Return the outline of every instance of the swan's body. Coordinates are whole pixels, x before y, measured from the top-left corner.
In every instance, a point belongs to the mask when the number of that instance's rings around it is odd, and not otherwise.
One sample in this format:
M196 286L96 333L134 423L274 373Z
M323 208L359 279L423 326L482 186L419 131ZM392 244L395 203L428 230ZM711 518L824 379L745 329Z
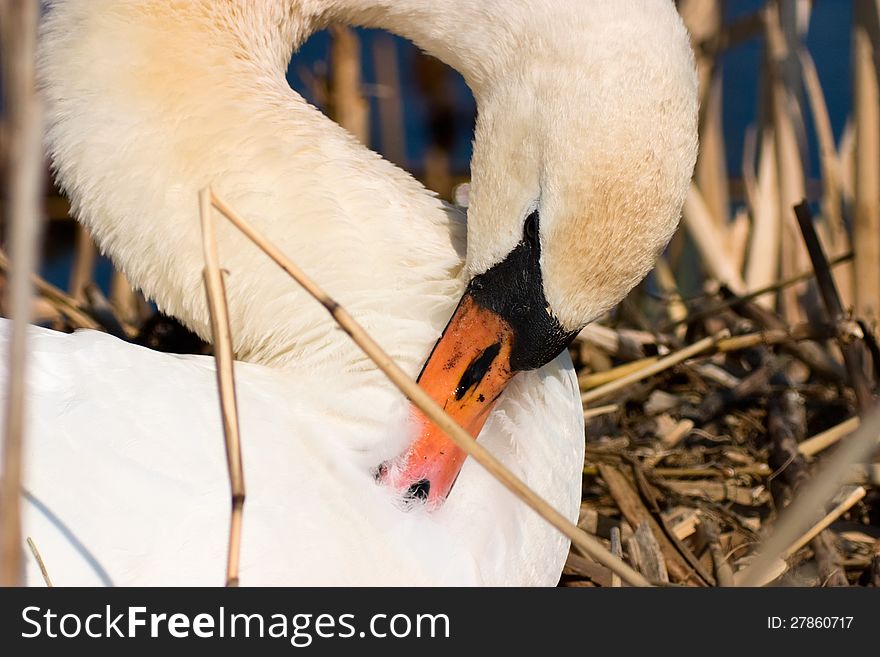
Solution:
M512 371L539 367L562 349L567 336L609 308L645 274L675 228L695 155L696 81L686 34L670 2L421 0L225 0L64 0L55 2L43 31L40 70L48 107L49 153L78 216L134 283L205 338L211 336L203 292L196 191L210 184L343 304L411 375L417 374L462 295L488 295L475 281L514 280L535 297L526 310L548 327L545 337L531 343L514 297L497 308L517 329L502 343ZM382 376L301 290L229 226L219 232L236 354L256 364L237 367L247 493L242 583L425 583L554 584L568 543L473 464L466 464L448 501L440 509L404 511L371 475L377 465L408 452L407 406ZM211 360L163 356L90 333L67 336L35 332L29 415L27 526L59 583L103 582L82 552L87 548L113 583L219 583L228 516L227 482ZM356 142L289 88L283 77L292 48L330 19L383 28L402 34L459 69L473 89L479 106L466 246L462 218L405 174ZM573 520L577 513L583 445L582 414L570 362L564 354L535 371L517 374L494 410L479 439L540 494ZM515 252L529 269L510 269Z
M34 328L28 420L30 445L26 457L25 535L33 537L56 585L220 585L223 581L229 514L229 489L212 358L163 355L88 330L66 335ZM337 395L339 403L366 414L358 393L328 382L292 377L258 365L236 365L247 493L241 578L242 585L349 584L398 585L453 584L553 584L559 576L568 543L474 463L467 462L452 497L431 514L422 509L401 511L385 488L377 485L350 441L351 420L321 411L327 394ZM561 361L545 372L533 372L517 379L481 438L491 451L571 518L577 513L579 487L559 484L578 480L583 456L583 432L573 374ZM375 414L374 426L361 426L359 440L383 441L392 422ZM536 440L516 440L515 432L536 423L554 427L553 433ZM27 558L27 583L42 586L42 577L34 559ZM403 419L404 405L399 402L395 419Z

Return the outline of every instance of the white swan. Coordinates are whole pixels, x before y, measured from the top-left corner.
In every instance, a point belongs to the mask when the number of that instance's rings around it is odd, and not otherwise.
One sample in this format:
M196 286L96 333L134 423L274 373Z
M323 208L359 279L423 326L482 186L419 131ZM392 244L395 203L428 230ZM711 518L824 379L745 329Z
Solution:
M577 515L583 443L580 399L564 346L572 333L615 304L646 273L676 227L696 153L696 80L687 36L670 0L272 0L55 0L41 34L40 76L48 108L48 143L52 161L78 216L132 282L205 338L210 335L203 289L196 192L209 183L348 308L406 370L416 375L464 292L458 311L425 369L421 384L452 406L461 420L479 439L532 487L572 519ZM428 426L413 445L407 405L323 311L228 225L219 227L237 357L237 374L247 489L241 575L242 584L554 584L565 558L567 542L474 464L461 461ZM228 518L228 488L211 359L160 355L89 331L69 336L33 331L26 465L26 533L34 538L56 583L219 584L222 580ZM403 172L363 147L289 88L283 76L293 49L330 20L381 28L403 35L462 72L478 102L466 252L458 215ZM438 503L402 509L397 499L406 491ZM374 482L375 467L389 461L391 486ZM487 409L515 370L516 374L490 414ZM40 581L35 563L27 563L28 581Z

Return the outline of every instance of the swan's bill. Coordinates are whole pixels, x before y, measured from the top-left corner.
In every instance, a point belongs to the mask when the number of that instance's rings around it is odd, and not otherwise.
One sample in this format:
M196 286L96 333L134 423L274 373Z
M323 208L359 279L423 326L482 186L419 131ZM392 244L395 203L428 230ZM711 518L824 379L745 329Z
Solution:
M428 359L419 378L420 386L476 439L500 395L516 372L539 368L557 356L579 331L565 331L550 309L545 297L540 260L540 243L535 219L532 230L525 230L522 241L499 263L472 279L454 314ZM413 414L418 435L407 453L382 470L381 478L407 499L426 501L429 505L441 503L451 491L466 455L451 442L443 431L414 409Z
M466 293L440 339L435 346L419 378L419 384L454 419L475 438L479 434L499 396L513 375L510 364L514 333L509 323L499 315L476 302L470 293ZM398 464L394 464L384 471L384 477L392 487L408 498L435 504L443 501L451 489L467 455L452 443L444 432L414 408L412 412L417 438Z

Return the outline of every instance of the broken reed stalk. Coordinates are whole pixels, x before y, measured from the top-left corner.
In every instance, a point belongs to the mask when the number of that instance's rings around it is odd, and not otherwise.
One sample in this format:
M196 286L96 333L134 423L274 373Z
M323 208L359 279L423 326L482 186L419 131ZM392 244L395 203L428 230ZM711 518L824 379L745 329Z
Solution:
M777 523L774 532L758 547L756 559L737 577L737 583L744 586L757 586L767 581L767 577L778 563L779 559L794 542L809 528L817 510L821 509L837 492L853 464L861 462L870 456L880 443L880 408L875 408L865 416L860 428L836 450L786 509Z
M721 340L729 336L729 332L723 331L715 336L709 336L665 357L648 364L641 368L622 377L582 394L581 399L583 404L588 404L643 379L666 370L686 360L711 349Z
M330 94L334 120L353 135L363 144L369 144L369 107L361 92L361 75L360 40L357 34L352 28L337 23L330 26L331 40L331 67Z
M847 318L826 258L813 223L813 218L805 199L793 208L811 261L816 275L816 281L830 321L836 329ZM861 360L856 346L849 338L838 334L838 343L843 355L850 381L855 392L859 410L863 412L872 405L872 392L861 367ZM880 235L874 237L880 239Z
M230 480L232 506L231 511L226 576L226 585L232 587L238 586L243 513L245 491L234 377L234 359L224 281L220 266L214 223L211 216L212 200L210 189L200 191L199 200L203 250L205 262L204 276L213 337L227 460Z
M793 555L822 532L866 495L866 490L863 486L858 486L841 502L799 538L783 553L782 558L787 559Z
M70 278L69 293L78 302L85 302L85 288L94 281L94 274L97 256L97 249L89 233L83 225L77 223L74 253L74 263Z
M11 254L15 266L10 273L9 308L13 322L11 339L9 344L7 402L3 447L3 470L0 482L0 586L14 586L20 584L22 572L22 540L20 500L23 465L27 344L32 298L32 272L37 269L43 185L42 108L35 84L35 57L37 26L40 4L31 0L14 0L0 4L0 40L4 45L6 110L11 142L8 154L8 199L6 225L11 229Z
M855 313L867 321L872 330L876 330L880 313L880 175L880 88L878 84L878 73L871 33L877 30L877 11L868 0L854 2L854 20L853 43L854 71L855 161L853 243L855 254L854 272L855 284Z
M745 270L745 281L747 289L766 288L779 278L779 266L781 230L779 219L779 186L777 182L775 135L772 125L766 124L761 131L761 143L756 178L756 186L753 202L753 225L749 242L749 253ZM771 299L762 299L761 303L768 308L775 307L775 297ZM744 167L751 166L744 163Z
M789 328L769 329L735 336L707 338L715 341L702 351L712 350L718 353L728 353L742 350L761 345L768 346L793 343L809 340L822 340L833 337L833 331L829 327L800 324ZM610 369L578 376L579 388L584 391L582 399L587 395L603 396L618 389L610 386L625 378L631 384L677 364L680 360L666 361L655 356L651 356L617 366ZM660 370L646 372L647 367L662 365ZM672 358L691 347L688 347L665 358ZM587 398L585 404L593 399Z
M29 548L40 569L44 581L49 588L54 587L47 569L40 553L31 537L27 537L26 541Z
M850 237L843 219L841 168L826 100L813 59L806 47L801 47L799 54L803 79L813 118L814 129L819 147L822 188L821 214L824 220L820 225L820 230L831 254L836 255L850 250L851 246ZM838 288L846 306L850 307L852 303L854 283L850 266L835 272Z
M265 253L326 309L335 321L404 395L447 435L453 443L476 461L498 481L587 554L633 586L650 586L648 580L606 549L599 541L572 523L518 478L456 422L384 352L344 308L324 292L321 288L222 199L207 188L199 197L209 201L238 229Z
M583 410L583 415L585 420L595 417L615 412L620 408L618 404L610 404L591 408Z
M781 274L786 277L805 268L807 257L797 237L797 229L788 209L806 195L805 175L802 137L804 133L801 106L802 87L800 65L797 56L802 36L800 22L797 15L799 9L794 2L769 2L765 11L767 52L766 61L766 74L770 82L769 91L770 110L774 128L779 195ZM809 294L809 288L787 289L782 293L782 312L789 323L801 322L805 311L798 298Z
M100 326L94 319L80 309L75 300L62 290L49 283L37 274L32 272L31 278L32 283L38 292L49 301L56 310L67 319L73 328L83 328L99 330ZM0 248L0 271L10 273L12 266L5 253Z
M373 68L376 79L380 152L391 162L401 166L406 163L406 142L403 128L404 124L399 65L396 42L390 34L383 32L373 35L372 43Z
M837 425L827 430L813 436L801 442L798 446L799 452L807 458L809 458L835 444L842 438L850 434L858 428L860 423L859 417L852 417Z
M669 332L681 323L692 323L714 315L726 309L741 303L755 300L765 295L776 292L791 285L811 279L815 276L815 270L811 269L781 280L743 295L734 296L708 308L689 315L682 320L667 323L659 328L660 332ZM837 256L828 262L829 267L835 268L839 265L850 262L854 255L850 252Z
M746 294L746 285L739 272L729 258L725 243L725 239L696 185L691 183L685 202L682 215L684 224L692 238L700 254L701 260L708 274L737 293Z

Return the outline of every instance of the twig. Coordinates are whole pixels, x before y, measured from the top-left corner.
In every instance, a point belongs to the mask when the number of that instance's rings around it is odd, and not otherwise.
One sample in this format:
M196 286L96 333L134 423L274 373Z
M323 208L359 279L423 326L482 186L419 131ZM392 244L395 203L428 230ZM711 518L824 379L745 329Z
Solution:
M47 586L51 588L53 585L44 562L34 542L29 535L26 540L27 544L39 567L43 578Z
M3 449L3 470L0 482L0 586L16 586L21 580L22 548L20 490L22 484L28 324L30 320L32 291L31 273L37 269L39 239L42 217L41 204L43 187L42 104L36 91L35 74L35 56L37 25L40 4L31 0L15 0L0 4L0 24L8 77L4 80L11 140L7 164L9 197L7 223L11 227L12 259L16 266L10 274L10 307L13 323L8 355L7 400Z
M634 556L638 555L639 570L651 580L666 583L670 581L661 549L647 521L643 520L639 524L629 542L629 546L637 546Z
M211 205L212 197L210 189L201 190L199 197L203 250L205 262L204 276L210 312L222 416L232 501L226 574L226 585L232 587L238 586L241 537L245 491L233 366L234 360L224 281L221 273L214 225L211 215Z
M618 404L609 404L607 405L584 409L583 414L585 420L595 417L615 412L620 409Z
M732 569L720 546L717 525L713 519L704 516L700 523L699 529L711 555L717 583L719 587L730 587L734 585L734 582Z
M868 585L874 587L880 587L880 538L873 547L872 556L868 572Z
M805 459L798 451L798 443L803 437L806 427L806 417L804 400L791 386L785 375L779 374L776 380L786 388L772 397L769 405L767 427L771 443L771 465L778 469L777 475L771 478L771 488L777 508L781 508L799 493L810 479ZM842 558L836 547L836 541L829 529L814 536L811 545L821 578L835 586L847 586L842 568Z
M690 433L694 426L694 422L689 419L683 419L678 422L669 430L664 433L660 436L660 440L664 447L668 449L675 446Z
M693 344L645 366L629 374L607 384L594 389L581 395L582 403L588 404L650 376L657 374L685 361L710 349L717 344L719 340L728 337L729 333L725 331L715 336L710 336L698 341Z
M837 383L842 383L846 381L846 370L817 345L810 342L799 343L789 342L783 342L780 348L807 364L815 372ZM735 302L731 306L737 313L769 330L779 330L786 331L790 330L788 323L772 311L757 304L753 301L737 299L734 295ZM722 287L721 293L726 296L733 296L733 292L726 288Z
M838 442L842 438L850 434L858 428L860 421L858 416L849 419L825 431L815 435L801 442L798 447L800 453L809 458Z
M702 310L692 313L682 320L671 321L661 326L659 332L669 332L678 325L684 323L692 323L715 315L728 308L734 307L741 303L751 301L768 294L776 292L787 287L810 279L815 276L815 272L811 269L760 288L741 296L731 294L727 299ZM851 262L854 255L850 252L836 257L829 261L829 266L833 268ZM686 302L705 298L708 295L702 294L692 299L685 299Z
M607 370L583 374L578 377L579 388L584 391L594 389L618 380L631 374L641 371L648 366L658 362L659 358L655 356L652 356L625 363Z
M619 527L612 527L610 535L611 551L615 556L622 559L623 556L621 538L621 532ZM621 582L620 577L618 574L614 573L611 580L611 587L621 587Z
M96 321L80 308L75 300L62 290L49 283L37 274L32 272L31 279L32 283L40 294L46 298L68 321L74 328L100 329L100 325ZM4 252L0 248L0 270L9 272L12 266Z
M880 166L880 92L876 59L877 51L870 35L876 30L877 14L875 3L866 0L854 3L853 55L854 64L855 170L855 195L853 229L853 247L855 252L854 275L856 286L855 293L855 312L860 317L866 319L872 329L876 330L880 313L880 242L877 238L880 233L880 178L877 174Z
M692 182L683 209L683 217L684 223L693 239L708 273L714 278L741 294L746 293L746 286L740 274L731 262L724 247L724 240L702 196Z
M74 262L70 278L69 291L70 295L79 302L85 300L85 288L93 281L97 255L97 249L89 233L83 225L77 223L74 253Z
M455 421L384 352L343 307L330 297L313 281L224 201L215 194L210 194L211 203L234 225L284 270L305 290L322 305L339 325L402 393L433 422L446 433L447 437L460 449L473 458L504 486L591 557L622 577L626 582L634 586L646 586L650 584L645 578L612 554L599 542L572 523L521 481Z
M788 559L813 539L865 496L866 492L864 487L858 486L841 502L792 544L782 555L782 559Z
M794 211L816 274L816 280L829 318L835 326L839 326L846 318L840 298L823 249L814 225L810 207L805 200L795 206ZM838 340L846 368L861 412L867 410L872 404L871 390L861 367L861 360L855 346L849 339L839 336Z
M805 199L794 208L807 250L816 274L816 281L830 321L836 326L840 326L846 317L837 289L821 244L816 233L811 212ZM861 360L855 346L849 339L839 336L838 343L843 354L844 360L851 384L855 392L859 410L864 411L872 405L871 390L861 368Z
M649 511L644 505L630 480L615 466L599 463L599 471L619 509L631 526L638 527L643 521L647 522L658 541L666 562L668 572L676 581L690 583L699 583L699 578L692 570L667 537Z
M756 586L763 581L785 551L809 526L816 510L821 508L839 489L840 482L844 480L852 464L861 462L875 450L880 442L880 412L876 407L864 419L859 429L837 449L810 483L801 491L776 524L775 530L759 549L758 555L738 580L745 586Z
M333 118L363 144L369 143L369 106L362 94L361 83L360 39L354 29L335 22L329 29L332 37L331 48L331 63L330 96Z

